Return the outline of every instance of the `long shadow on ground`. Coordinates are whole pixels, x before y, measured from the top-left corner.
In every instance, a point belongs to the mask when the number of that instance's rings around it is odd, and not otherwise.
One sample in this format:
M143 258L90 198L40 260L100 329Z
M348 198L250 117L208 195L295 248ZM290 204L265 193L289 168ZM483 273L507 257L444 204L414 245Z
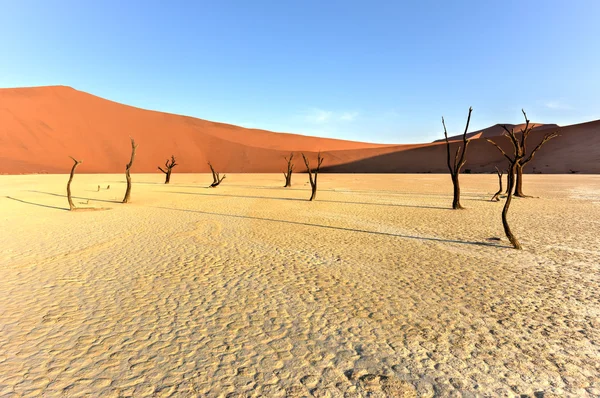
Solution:
M109 200L105 200L93 198L84 197L72 196L73 199L78 199L85 200L102 202L111 203L122 203L121 201ZM68 196L67 195L41 191L31 190L29 192L39 193L49 195L66 198Z
M167 193L184 194L190 195L213 196L258 199L277 200L296 201L300 201L304 202L309 200L306 199L273 197L269 197L246 195L236 195L216 193L211 194L207 193L193 192L185 192L167 191ZM343 201L319 199L318 202L338 203L345 204L368 205L381 206L405 207L444 210L448 210L451 208L443 207L412 205L381 203L363 202Z
M350 228L308 223L295 221L283 220L259 217L211 212L199 210L173 208L157 206L152 208L176 211L188 212L201 214L244 219L256 220L306 226L344 231L370 234L409 239L428 241L473 245L480 246L486 246L498 248L509 248L509 246L504 246L492 243L463 241L438 238L425 237L397 234L385 232L372 231Z
M47 205L31 202L20 199L15 198L8 196L6 196L6 198L26 204L38 206L48 208L54 209L61 210L69 211L70 209L69 208L65 208Z

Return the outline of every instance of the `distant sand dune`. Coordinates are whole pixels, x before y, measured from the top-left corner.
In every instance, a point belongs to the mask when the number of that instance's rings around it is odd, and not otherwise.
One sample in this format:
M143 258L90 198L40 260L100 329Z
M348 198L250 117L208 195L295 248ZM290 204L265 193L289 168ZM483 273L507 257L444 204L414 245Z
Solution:
M71 164L66 156L72 155L85 161L77 171L83 173L121 173L129 157L129 136L133 136L140 145L132 171L138 173L159 172L156 168L172 155L176 155L179 165L173 173L207 172L209 159L219 172L282 172L285 167L284 157L291 151L303 151L314 157L319 150L325 153L325 171L360 173L420 172L445 172L445 149L442 142L414 145L383 145L279 133L255 129L250 129L183 116L140 109L107 100L64 86L0 89L0 174L43 173L67 173ZM562 136L548 143L527 167L525 172L560 173L600 173L600 120L571 126L542 125L536 128L531 138L531 145L535 145L548 129L556 129ZM474 138L465 167L473 172L493 172L496 165L503 167L504 159L482 137L498 136L502 131L498 124L487 129L470 133ZM300 163L296 162L296 171L305 169Z

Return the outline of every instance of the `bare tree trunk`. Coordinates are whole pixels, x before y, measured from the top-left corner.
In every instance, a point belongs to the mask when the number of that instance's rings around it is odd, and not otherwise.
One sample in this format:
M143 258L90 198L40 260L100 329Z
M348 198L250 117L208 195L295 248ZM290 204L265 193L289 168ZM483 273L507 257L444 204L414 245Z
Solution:
M515 187L514 196L521 197L527 197L527 196L523 194L522 188L523 174L523 166L519 164L516 164L516 182Z
M284 187L291 187L291 181L293 170L294 165L292 164L293 154L294 153L291 153L289 159L284 157L285 160L286 158L287 164L287 173L285 172L283 173L285 177L285 183Z
M509 167L507 175L507 182L506 191L503 193L508 194L509 190L509 180L511 177L510 173L511 173L510 167Z
M70 177L67 184L67 196L70 209L72 211L76 209L71 197L71 191L70 187L72 182L75 170L80 163L83 161L79 161L72 157L71 158L74 162L70 173Z
M308 160L303 153L302 155L309 175L309 180L311 187L311 196L309 201L313 201L316 197L317 187L317 182L318 174L323 160L319 151L317 158L317 167L315 170L311 171L310 165ZM313 177L313 171L314 173L314 180Z
M217 187L226 177L226 175L223 175L223 177L220 177L219 173L215 171L211 163L209 161L208 164L211 170L213 178L213 183L208 187L212 188Z
M460 196L459 175L462 168L466 162L466 152L470 141L466 136L470 122L472 108L470 107L466 124L463 136L463 146L459 145L455 154L453 162L451 161L450 144L444 119L442 116L442 123L444 128L444 132L446 144L447 156L447 164L451 177L454 189L452 208L455 209L464 209L460 203Z
M137 147L133 138L130 138L131 140L132 149L130 161L126 166L126 176L127 186L125 195L123 200L122 203L127 203L130 201L131 185L130 169L131 169L134 159Z
M503 191L502 176L503 174L501 170L499 170L496 166L497 173L499 180L499 189L494 195L491 200L492 201L500 201L499 196L502 192Z
M313 201L316 197L317 189L317 175L315 175L315 177L314 184L311 184L311 195L309 201Z
M453 174L452 176L453 188L454 186L453 195L453 199L452 208L455 209L464 209L460 203L460 191L459 178L459 174Z
M166 160L164 169L159 166L158 169L166 175L165 180L165 184L169 184L172 170L177 164L174 155L171 156L171 160L169 163L169 159Z
M522 248L519 242L512 232L510 228L508 223L507 216L513 194L512 194L514 187L515 180L514 176L515 172L516 164L512 164L509 174L508 185L509 185L507 198L502 212L502 221L505 233L507 237L515 249L521 250Z

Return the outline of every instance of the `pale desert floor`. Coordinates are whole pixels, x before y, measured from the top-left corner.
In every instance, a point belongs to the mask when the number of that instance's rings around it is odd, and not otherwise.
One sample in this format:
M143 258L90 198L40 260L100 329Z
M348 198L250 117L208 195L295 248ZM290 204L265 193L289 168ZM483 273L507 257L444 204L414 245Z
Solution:
M451 211L451 185L449 175L320 175L317 202L308 202L307 174L295 174L292 189L281 188L283 175L229 175L217 189L206 189L210 176L173 174L171 185L162 185L163 174L133 174L132 204L120 204L125 187L123 175L76 175L72 186L76 205L110 208L105 211L68 212L65 194L66 175L0 176L0 396L94 396L307 397L516 396L600 396L600 176L526 175L525 192L540 198L515 199L509 216L525 250L508 249L500 218L502 203L488 202L497 185L496 175L462 175L464 211Z

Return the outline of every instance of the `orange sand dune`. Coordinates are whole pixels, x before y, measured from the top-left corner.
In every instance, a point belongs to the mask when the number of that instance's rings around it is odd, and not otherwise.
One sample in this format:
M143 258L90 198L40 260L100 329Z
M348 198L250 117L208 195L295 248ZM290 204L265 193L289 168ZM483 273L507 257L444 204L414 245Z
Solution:
M208 159L221 172L281 172L285 166L283 158L291 152L304 152L314 157L316 151L322 151L326 159L324 165L328 172L445 172L445 147L439 142L415 145L383 145L279 133L255 129L250 129L183 116L141 109L106 100L65 86L0 89L0 174L38 173L66 173L72 164L69 155L85 161L77 171L83 173L112 173L124 171L130 152L129 136L134 137L139 146L133 169L134 173L155 172L172 153L177 157L179 165L174 172L208 172ZM541 125L532 135L532 144L540 139L544 129L556 128L563 136L547 144L526 170L547 173L567 173L572 170L584 173L600 173L600 121L571 126ZM474 133L466 167L475 172L490 172L494 166L503 164L503 159L490 144L476 137L490 137L501 133L501 126L497 125ZM295 159L296 170L304 169L301 159Z

